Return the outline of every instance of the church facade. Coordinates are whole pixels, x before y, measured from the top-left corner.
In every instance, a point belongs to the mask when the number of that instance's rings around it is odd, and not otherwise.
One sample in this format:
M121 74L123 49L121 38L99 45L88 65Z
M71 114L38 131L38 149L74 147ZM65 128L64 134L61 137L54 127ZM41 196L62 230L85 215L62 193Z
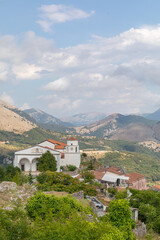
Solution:
M38 167L37 162L38 164L38 158L42 156L46 151L50 151L50 152L55 158L57 162L57 171L59 172L61 166L72 165L76 166L78 169L80 166L81 158L79 149L78 140L72 137L67 140L67 144L57 141L50 139L48 139L40 143L35 146L22 150L15 152L15 158L13 164L21 169L22 171L27 172L31 171L34 172L38 171Z

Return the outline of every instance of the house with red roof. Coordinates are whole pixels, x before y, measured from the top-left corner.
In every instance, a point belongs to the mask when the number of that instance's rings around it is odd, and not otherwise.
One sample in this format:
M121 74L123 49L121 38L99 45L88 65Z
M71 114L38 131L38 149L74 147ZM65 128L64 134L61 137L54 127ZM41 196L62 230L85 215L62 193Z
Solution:
M125 176L129 177L129 188L140 190L145 190L147 189L146 182L146 177L144 175L137 173L133 172L128 174Z
M46 151L50 151L50 153L54 155L57 162L57 171L60 171L60 166L72 165L76 166L78 169L80 166L80 161L81 161L79 148L78 139L74 138L75 137L71 137L67 139L67 143L65 143L58 141L50 139L44 140L46 141L41 142L35 146L15 152L15 158L13 164L21 169L22 171L26 172L30 171L34 172L38 171L37 162L38 164L38 158L42 156L42 154L46 152Z

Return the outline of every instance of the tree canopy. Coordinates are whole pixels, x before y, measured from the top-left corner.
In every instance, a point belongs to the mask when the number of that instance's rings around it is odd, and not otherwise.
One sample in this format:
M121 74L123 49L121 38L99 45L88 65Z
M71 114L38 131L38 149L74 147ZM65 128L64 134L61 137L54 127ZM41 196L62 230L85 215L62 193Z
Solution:
M50 171L56 171L57 169L57 162L54 156L48 151L46 153L42 154L43 155L39 158L38 159L38 167L39 171L43 171L41 172L49 170Z

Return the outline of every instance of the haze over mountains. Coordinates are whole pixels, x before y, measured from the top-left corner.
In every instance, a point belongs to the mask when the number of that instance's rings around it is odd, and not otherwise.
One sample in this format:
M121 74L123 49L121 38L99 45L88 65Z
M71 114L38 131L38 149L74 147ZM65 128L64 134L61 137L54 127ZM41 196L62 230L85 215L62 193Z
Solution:
M22 134L35 128L41 128L52 131L83 136L93 136L110 139L120 140L139 141L152 140L156 140L160 141L160 122L135 115L124 115L117 113L112 114L102 119L101 119L105 114L96 113L92 113L78 114L73 116L71 123L65 122L55 117L40 110L36 109L30 109L22 111L7 103L0 101L0 130L2 131L13 132L17 134ZM148 118L152 118L156 116L158 121L158 110L154 113L146 117ZM94 119L98 119L98 121L93 121ZM90 123L85 125L85 122ZM71 117L67 118L70 119Z
M160 121L160 109L158 109L158 110L152 113L141 115L148 119L159 121Z

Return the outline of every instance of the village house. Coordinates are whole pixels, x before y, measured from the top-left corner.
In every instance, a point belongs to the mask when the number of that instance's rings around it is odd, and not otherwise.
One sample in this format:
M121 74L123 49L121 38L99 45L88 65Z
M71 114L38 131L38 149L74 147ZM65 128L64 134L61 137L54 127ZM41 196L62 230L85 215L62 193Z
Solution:
M15 167L19 167L22 171L27 172L31 171L34 172L38 171L38 165L37 167L38 159L38 158L42 156L42 154L48 151L54 156L57 162L57 171L60 171L60 167L63 166L70 165L70 164L75 166L79 169L81 160L78 142L77 138L71 137L67 140L67 144L57 141L50 139L48 139L40 143L35 146L22 150L15 152L15 158L13 163Z
M112 187L119 187L124 188L128 187L129 181L129 177L125 176L122 170L122 169L114 167L109 167L107 168L103 168L96 171L94 171L94 175L96 180L101 183L102 183L105 188Z
M145 176L138 173L133 172L128 174L125 176L129 177L129 188L140 190L146 190L147 188L146 184L146 180Z

